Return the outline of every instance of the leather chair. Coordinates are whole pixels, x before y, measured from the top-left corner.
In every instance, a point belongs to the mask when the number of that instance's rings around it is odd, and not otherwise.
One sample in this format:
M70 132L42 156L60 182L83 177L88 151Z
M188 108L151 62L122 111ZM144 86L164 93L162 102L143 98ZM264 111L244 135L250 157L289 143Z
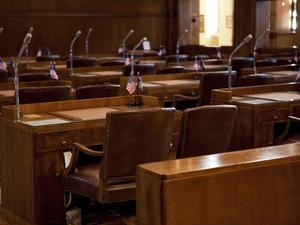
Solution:
M28 87L20 88L19 92L20 104L37 103L43 102L60 101L67 100L69 99L70 91L70 86L68 85L62 85L60 86L53 86L33 87Z
M117 59L106 59L102 60L99 62L97 63L101 66L124 66L125 62L126 61L122 58L123 59L119 58Z
M179 110L180 110L197 106L209 105L210 103L212 91L213 89L226 88L228 87L228 71L216 71L214 72L203 72L199 73L200 75L199 80L200 78L199 89L199 96L174 95L173 107L174 107ZM232 73L232 83L234 83L236 78L236 73L234 70Z
M189 59L189 55L183 54L179 54L178 56L176 55L171 55L165 56L165 58L167 62L167 63L176 62L177 62L177 57L179 60L179 62L187 62Z
M110 97L119 96L121 88L120 85L110 84L104 84L102 85L96 85L82 86L77 88L76 91L76 99L88 99L93 98Z
M271 84L272 82L272 76L268 74L253 74L251 75L242 77L241 82L241 86L253 86L262 85Z
M156 74L156 68L155 64L135 64L134 69L134 75L137 75L139 73L141 75L152 75ZM123 67L123 75L128 76L130 75L131 69L131 65L126 65L128 66Z
M2 83L7 82L8 75L8 71L6 70L0 70L0 83Z
M24 73L19 75L19 81L22 82L41 81L50 80L50 78L49 73Z
M50 54L52 55L45 55L37 56L36 59L37 62L52 61L57 61L61 60L61 59L60 55L54 55Z
M111 112L106 115L106 130L103 151L98 151L92 150L78 143L73 143L73 152L70 165L66 169L64 175L64 182L65 190L87 197L94 201L102 203L122 202L136 199L135 171L138 164L157 161L167 160L170 147L175 111L174 109L151 109L151 110L119 112ZM79 166L79 152L101 158L100 163L96 163Z
M180 66L171 66L169 67L163 67L158 69L156 73L159 74L166 74L179 73L183 73L184 71L184 67Z
M96 58L92 58L78 57L74 57L73 60L73 67L93 67L97 66L97 62ZM69 58L66 62L67 64L67 68L70 68L70 62Z
M253 58L251 57L236 57L232 59L232 69L237 72L236 84L234 85L239 86L241 85L241 79L242 77L241 73L241 69L246 68L252 68L253 66Z
M233 128L234 126L237 107L232 105L215 105L211 106L205 106L188 109L186 109L183 113L182 125L181 129L179 146L177 154L177 158L181 158L205 155L225 152L229 150Z

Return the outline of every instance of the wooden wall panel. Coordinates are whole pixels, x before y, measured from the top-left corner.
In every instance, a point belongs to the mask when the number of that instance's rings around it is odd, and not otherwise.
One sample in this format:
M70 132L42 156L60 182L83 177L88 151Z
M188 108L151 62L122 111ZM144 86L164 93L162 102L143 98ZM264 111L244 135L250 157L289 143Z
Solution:
M135 29L135 34L128 41L128 45L134 45L145 35L151 42L152 48L158 48L160 44L170 46L173 44L167 43L172 35L170 29L170 18L177 15L168 11L175 8L170 6L170 0L137 0L129 0L125 1L119 0L45 0L41 1L37 0L0 0L0 5L5 6L0 8L0 25L5 29L0 38L1 45L0 50L0 56L15 56L22 42L23 38L30 26L34 27L33 37L30 47L30 55L35 55L39 46L45 48L47 45L53 53L64 55L68 54L69 45L77 29L81 29L83 32L80 38L74 47L75 54L84 54L84 41L86 33L90 26L94 29L90 41L90 53L111 52L117 50L123 37L127 34L130 29Z

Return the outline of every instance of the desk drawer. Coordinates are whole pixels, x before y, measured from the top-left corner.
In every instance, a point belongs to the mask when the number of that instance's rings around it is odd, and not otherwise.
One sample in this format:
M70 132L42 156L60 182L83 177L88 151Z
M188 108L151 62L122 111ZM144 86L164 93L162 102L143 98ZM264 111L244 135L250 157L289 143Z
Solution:
M55 150L62 148L62 149L66 149L71 147L72 143L77 142L88 145L94 145L102 143L102 142L104 138L104 128L97 127L99 128L93 128L81 130L72 131L56 133L46 134L42 134L38 135L37 142L37 151L40 152Z
M268 109L258 110L256 117L257 119L255 120L259 123L266 123L279 121L286 120L290 114L290 109L288 108L270 108Z

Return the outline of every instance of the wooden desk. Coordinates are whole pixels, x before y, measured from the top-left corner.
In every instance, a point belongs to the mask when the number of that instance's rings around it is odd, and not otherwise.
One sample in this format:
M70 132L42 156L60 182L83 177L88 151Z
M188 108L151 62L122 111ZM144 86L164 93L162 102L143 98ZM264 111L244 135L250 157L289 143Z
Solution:
M73 88L77 88L81 86L89 85L102 84L106 82L107 83L112 83L119 84L119 81L122 76L123 76L123 72L121 71L117 71L111 70L113 71L95 71L91 72L77 73L72 76L72 84Z
M195 78L199 78L204 72L194 72L190 73L165 74L161 75L150 75L142 76L143 84L143 94L158 97L161 106L162 105L167 104L173 101L174 94L180 94L192 96L196 96L199 95L199 84L200 80ZM122 89L122 94L124 95L128 94L126 87L128 81L128 77L121 77L120 82Z
M4 219L10 224L40 225L51 224L61 225L65 223L65 212L63 204L63 196L62 173L64 169L63 156L63 151L70 148L71 144L75 141L89 146L100 145L104 139L105 129L105 116L107 111L126 110L140 110L146 108L152 108L158 106L157 98L143 96L144 106L135 108L129 108L125 105L129 102L130 97L121 97L98 99L65 101L52 103L45 103L21 105L20 109L22 114L22 123L15 123L15 110L14 106L7 106L3 107L3 115L0 120L0 160L1 172L2 204L0 210L0 217Z
M275 225L283 225L300 224L300 198L299 194L300 186L300 144L294 144L219 154L176 160L140 165L137 170L137 224L142 225L229 225Z
M234 88L230 91L229 89L224 89L214 90L212 96L211 104L233 104L238 106L238 110L235 127L233 133L233 138L232 145L233 149L244 149L272 145L274 140L275 132L278 128L283 127L293 108L299 107L300 101L300 95L299 93L300 83L290 83L288 84L264 85L265 86L248 87Z

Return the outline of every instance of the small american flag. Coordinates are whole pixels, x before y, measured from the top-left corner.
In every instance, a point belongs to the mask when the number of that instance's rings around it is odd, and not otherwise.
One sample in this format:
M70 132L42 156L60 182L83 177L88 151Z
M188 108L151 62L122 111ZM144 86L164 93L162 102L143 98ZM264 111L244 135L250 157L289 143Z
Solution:
M37 56L38 57L42 56L42 52L41 49L38 49L36 57Z
M52 80L58 80L59 79L55 69L55 65L53 64L51 64L49 73L51 81Z
M126 88L126 89L129 93L131 95L135 92L137 85L135 81L134 80L134 76L131 75L129 78Z
M0 70L7 70L7 65L0 56Z

